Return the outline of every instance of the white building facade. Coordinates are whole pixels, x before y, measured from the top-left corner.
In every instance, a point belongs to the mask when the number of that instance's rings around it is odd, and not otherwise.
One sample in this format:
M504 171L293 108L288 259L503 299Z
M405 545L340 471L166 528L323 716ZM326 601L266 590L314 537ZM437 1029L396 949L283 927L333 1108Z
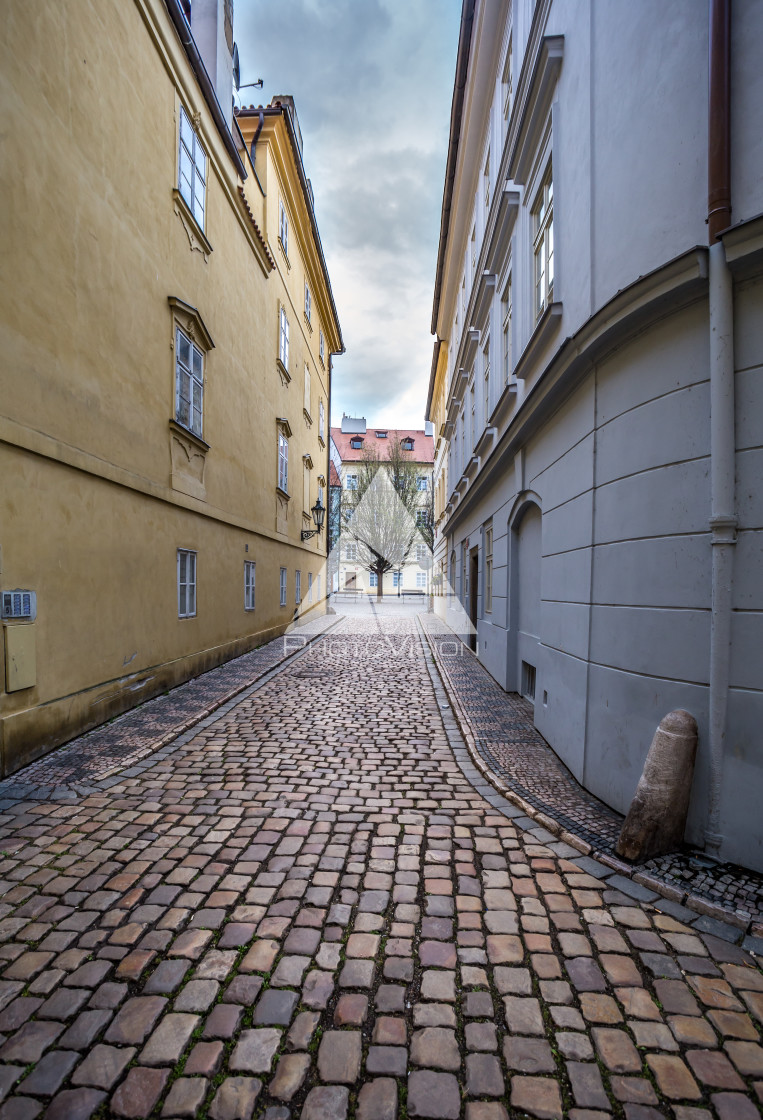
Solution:
M758 114L763 88L763 5L747 2L712 1L711 13L695 0L513 0L464 0L432 322L436 340L432 372L447 357L445 419L437 432L447 465L447 503L436 534L435 556L445 556L451 594L435 601L445 615L457 596L474 623L476 654L502 687L533 699L536 726L583 785L622 813L629 807L656 724L668 711L684 707L697 718L700 738L686 838L722 858L763 869L763 474L763 138ZM722 76L730 57L730 99Z

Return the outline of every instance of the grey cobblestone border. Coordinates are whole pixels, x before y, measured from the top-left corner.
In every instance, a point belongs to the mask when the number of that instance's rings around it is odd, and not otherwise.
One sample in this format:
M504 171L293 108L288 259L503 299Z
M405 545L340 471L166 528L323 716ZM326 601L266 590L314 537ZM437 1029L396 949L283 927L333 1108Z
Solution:
M608 886L641 902L645 902L704 933L710 934L732 943L741 943L745 950L763 957L763 923L752 921L749 914L724 908L697 895L682 891L652 874L641 872L607 852L595 849L587 842L559 824L553 817L536 809L512 789L489 768L479 753L468 715L449 679L441 658L425 626L417 619L417 625L425 647L431 654L427 661L436 691L446 697L457 721L461 746L454 740L451 745L459 765L466 776L490 804L560 855L574 860L583 871L607 882ZM549 843L554 838L571 851L557 851L558 845ZM439 679L439 691L431 665L436 668ZM446 720L446 731L450 740L453 733Z
M78 781L53 785L23 780L23 770L0 782L0 811L12 804L28 800L65 802L106 790L120 783L126 777L136 777L172 753L177 746L187 743L199 727L219 718L241 701L268 682L287 665L299 658L316 642L324 637L336 627L344 616L338 615L316 632L285 634L273 639L261 649L295 635L304 639L302 646L289 652L258 676L234 687L196 710L189 717L174 725L150 743L119 762L99 778L88 782ZM44 757L31 764L36 767L45 762ZM71 748L75 740L59 749ZM123 715L129 718L130 710ZM47 758L55 757L53 752Z

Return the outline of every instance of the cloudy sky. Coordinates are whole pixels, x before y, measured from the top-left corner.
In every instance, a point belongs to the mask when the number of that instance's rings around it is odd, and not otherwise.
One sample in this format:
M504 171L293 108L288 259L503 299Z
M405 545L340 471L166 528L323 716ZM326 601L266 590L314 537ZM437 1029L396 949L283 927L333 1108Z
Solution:
M241 90L242 104L266 104L277 94L293 93L303 135L305 169L314 186L316 212L347 352L334 363L332 423L338 423L343 412L366 416L370 423L422 428L433 342L430 323L451 102L461 5L460 0L274 0L235 0L235 37L239 46L242 84L263 77L264 90Z

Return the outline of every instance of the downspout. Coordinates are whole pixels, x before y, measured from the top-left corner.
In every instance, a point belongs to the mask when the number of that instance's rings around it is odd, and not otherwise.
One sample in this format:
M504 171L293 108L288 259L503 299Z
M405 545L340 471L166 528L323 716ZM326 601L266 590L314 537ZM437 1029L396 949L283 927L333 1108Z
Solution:
M734 547L736 543L735 478L735 409L733 308L733 284L720 234L730 225L731 205L730 143L730 40L731 0L710 0L708 169L710 430L712 589L710 651L709 710L710 789L705 841L706 851L718 858L723 840L721 829L721 804L730 671Z

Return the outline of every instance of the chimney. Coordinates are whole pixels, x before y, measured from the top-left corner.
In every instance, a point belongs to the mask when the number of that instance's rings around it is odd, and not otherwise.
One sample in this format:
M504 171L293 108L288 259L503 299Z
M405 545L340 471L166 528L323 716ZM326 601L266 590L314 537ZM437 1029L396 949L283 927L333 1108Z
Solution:
M191 12L191 28L193 36L211 81L228 127L232 130L233 86L233 0L193 0Z

